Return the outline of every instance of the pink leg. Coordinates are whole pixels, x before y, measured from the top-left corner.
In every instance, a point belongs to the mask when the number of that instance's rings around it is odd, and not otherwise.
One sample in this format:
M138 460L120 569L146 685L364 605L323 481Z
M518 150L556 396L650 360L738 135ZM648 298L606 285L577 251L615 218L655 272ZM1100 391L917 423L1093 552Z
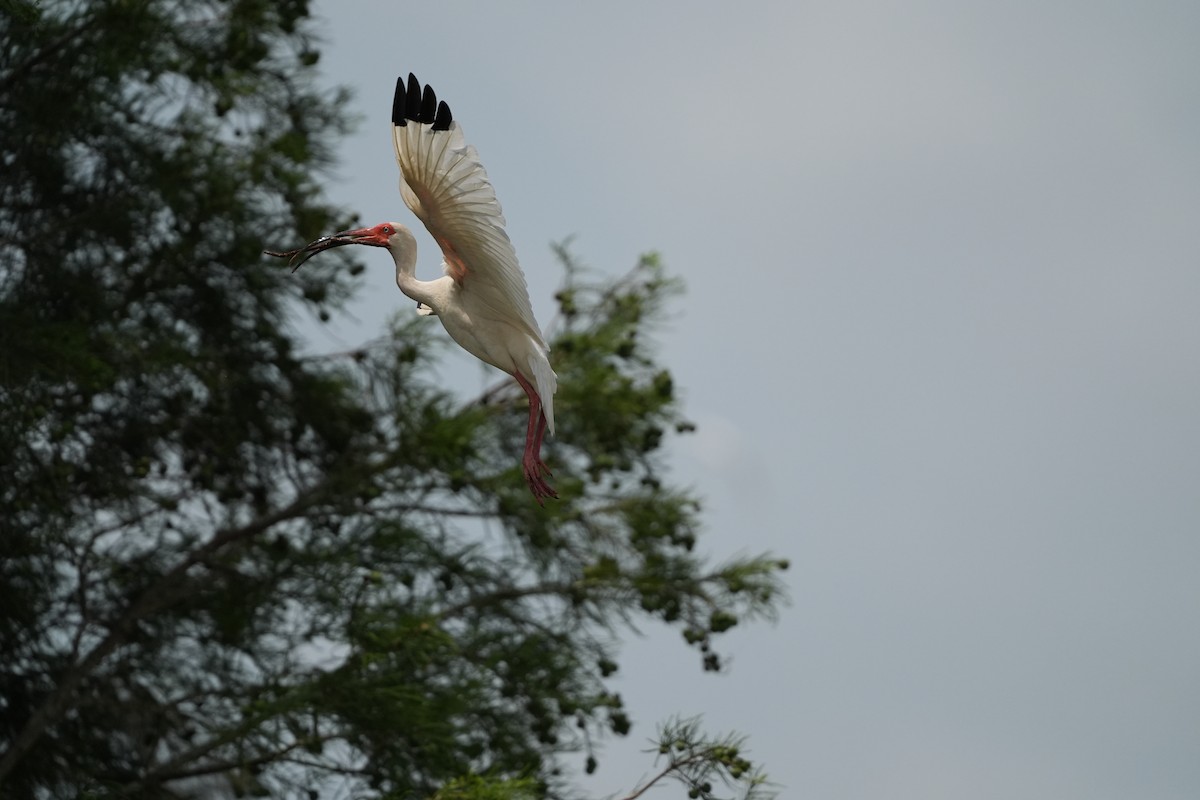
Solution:
M514 377L527 394L530 407L525 449L522 461L523 472L531 491L539 505L543 505L544 499L548 497L557 498L557 493L543 477L551 472L540 458L541 443L546 425L546 421L538 394L520 372L514 372Z
M534 452L538 454L539 468L547 475L553 475L550 470L540 458L540 453L542 445L543 437L547 427L547 420L543 409L539 415L538 424L533 447Z

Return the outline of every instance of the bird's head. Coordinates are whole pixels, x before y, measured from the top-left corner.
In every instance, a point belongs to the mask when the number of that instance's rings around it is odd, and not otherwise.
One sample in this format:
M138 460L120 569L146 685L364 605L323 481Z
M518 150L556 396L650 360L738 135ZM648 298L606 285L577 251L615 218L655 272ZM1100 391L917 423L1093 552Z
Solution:
M300 248L289 251L264 251L269 255L289 258L294 271L310 258L320 252L342 246L355 244L389 248L400 247L414 238L405 226L392 222L384 222L372 227L348 230L321 237Z
M381 247L389 247L401 237L409 232L403 225L393 222L385 222L371 227L344 231L333 235L332 239L337 240L338 244L358 244Z

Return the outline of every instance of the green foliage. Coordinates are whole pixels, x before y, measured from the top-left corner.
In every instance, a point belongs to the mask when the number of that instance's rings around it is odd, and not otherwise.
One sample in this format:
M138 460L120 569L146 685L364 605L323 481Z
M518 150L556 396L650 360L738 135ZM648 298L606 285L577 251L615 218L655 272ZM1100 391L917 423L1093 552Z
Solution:
M472 775L452 780L433 796L433 800L524 800L538 796L536 782L529 779L492 779Z
M762 770L746 757L745 738L733 735L715 738L704 735L697 718L674 720L661 726L655 748L661 770L636 788L625 800L634 800L662 781L669 780L686 786L688 797L703 800L721 800L725 792L731 791L744 800L766 800L777 795Z
M303 0L107 1L34 3L0 20L0 325L0 636L0 793L6 796L154 798L198 794L476 798L573 795L566 755L585 751L592 771L600 738L629 733L634 717L605 681L620 669L615 633L649 618L678 628L709 670L721 667L715 643L733 625L771 614L780 598L777 560L759 556L712 567L697 555L700 502L666 480L660 453L673 434L689 431L669 372L655 360L650 333L678 286L651 255L618 281L589 281L561 247L567 275L552 347L560 382L557 436L546 449L563 500L538 508L517 467L526 424L520 391L510 380L468 403L439 391L432 367L439 329L406 312L382 338L350 353L318 357L300 355L288 322L296 312L327 316L351 296L362 268L339 251L295 274L260 257L262 248L311 239L348 221L321 201L317 185L345 100L312 87L317 52Z

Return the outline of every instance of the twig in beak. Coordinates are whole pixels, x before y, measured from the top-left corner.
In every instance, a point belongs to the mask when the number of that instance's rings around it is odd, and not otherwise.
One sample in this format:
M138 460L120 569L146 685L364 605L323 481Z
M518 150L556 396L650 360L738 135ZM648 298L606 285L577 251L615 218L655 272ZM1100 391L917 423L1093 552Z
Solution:
M293 273L312 256L329 249L356 243L353 239L343 238L336 234L332 236L323 236L300 248L287 251L281 251L263 250L265 254L276 257L288 258Z

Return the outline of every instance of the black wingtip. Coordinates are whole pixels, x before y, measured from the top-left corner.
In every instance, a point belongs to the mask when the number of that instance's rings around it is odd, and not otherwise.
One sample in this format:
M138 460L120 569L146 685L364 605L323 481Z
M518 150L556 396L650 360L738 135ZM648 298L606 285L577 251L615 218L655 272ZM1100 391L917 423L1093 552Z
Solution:
M438 106L432 130L437 131L442 131L449 130L452 120L452 115L448 106L445 101L441 101Z
M405 115L406 119L416 122L420 121L419 115L421 106L422 93L420 84L414 74L410 73L408 77L405 107Z
M443 101L439 102L432 87L427 85L423 87L413 73L409 73L406 83L403 77L397 78L392 111L392 124L404 127L408 121L432 125L432 130L437 131L449 130L453 119L449 106Z
M435 119L437 104L436 94L430 84L424 87L420 109L420 122L424 124L432 124Z
M403 77L397 78L391 117L393 125L404 127L406 125L405 110L406 105L405 100L406 89Z

